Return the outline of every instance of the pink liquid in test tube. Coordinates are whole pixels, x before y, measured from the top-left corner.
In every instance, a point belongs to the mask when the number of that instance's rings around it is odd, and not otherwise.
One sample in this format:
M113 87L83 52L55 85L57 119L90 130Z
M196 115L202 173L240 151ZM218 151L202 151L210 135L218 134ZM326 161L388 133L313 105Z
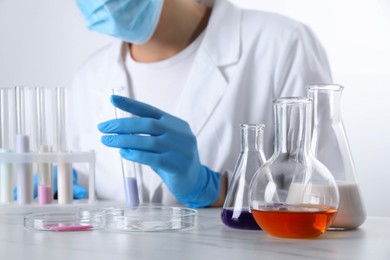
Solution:
M52 189L50 185L39 185L38 188L38 200L39 204L51 204L52 202Z

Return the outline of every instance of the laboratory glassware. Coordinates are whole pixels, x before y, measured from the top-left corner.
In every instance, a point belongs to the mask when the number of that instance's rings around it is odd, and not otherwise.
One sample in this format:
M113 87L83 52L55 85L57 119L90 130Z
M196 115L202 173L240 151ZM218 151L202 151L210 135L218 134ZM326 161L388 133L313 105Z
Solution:
M106 214L104 209L101 210L90 208L85 209L81 208L70 211L64 212L52 211L54 212L44 212L29 214L24 217L24 227L31 230L40 231L50 231L59 232L63 231L67 232L72 231L89 231L101 229L104 227Z
M308 88L308 97L313 98L313 114L312 137L312 150L317 159L321 161L330 171L333 175L338 186L340 197L340 202L337 215L330 229L354 229L363 224L366 218L366 213L356 179L354 163L352 157L341 115L341 99L343 90L343 86L337 85L310 85Z
M61 161L61 155L57 164L58 188L58 204L69 204L73 202L73 172L71 163ZM56 117L57 151L59 153L63 153L67 152L66 141L66 129L65 118L66 116L65 111L66 107L65 102L66 89L63 87L57 87L55 93L56 91L57 113Z
M40 87L35 88L36 94L36 114L37 121L35 125L36 126L37 146L37 153L48 153L52 152L52 147L53 146L49 145L48 138L49 132L51 132L47 123L47 114L51 112L54 107L49 107L45 99L47 95L51 89ZM53 200L53 190L52 163L38 163L38 204L51 204Z
M13 137L12 121L14 117L12 114L13 110L12 102L14 97L13 96L13 88L0 88L0 153L6 153L11 151L12 146L11 141ZM13 172L13 168L11 163L0 162L0 204L8 204L13 203L13 187L14 183Z
M131 208L139 206L140 202L138 187L137 174L140 170L140 164L121 158L121 165L124 184L125 198L127 207ZM112 94L122 96L128 97L128 92L126 87L117 87L112 89ZM131 115L127 112L115 107L115 116L117 119L122 118L131 117Z
M20 153L26 153L30 152L30 137L27 133L26 118L26 113L28 110L26 104L29 100L25 98L26 96L26 88L17 86L19 87L15 87L15 96L16 118L16 123L15 148L15 152ZM31 204L33 201L33 184L32 163L17 163L15 166L17 181L17 198L18 204Z
M222 222L229 227L240 229L259 230L260 228L254 219L249 209L249 199L248 201L249 184L256 170L265 163L265 157L263 149L263 145L264 125L260 124L240 124L240 130L241 150L235 167L233 175L228 187L228 192L223 207L221 215Z
M310 149L311 133L311 122L312 102L309 98L281 98L274 100L275 138L274 154L264 165L259 168L251 182L249 192L251 212L259 226L270 235L288 238L304 238L317 237L326 231L333 221L337 211L339 200L337 185L330 171L314 157Z
M146 205L148 206L139 206L135 208L115 208L107 211L105 222L105 229L109 231L132 232L147 232L170 231L187 230L196 227L198 219L198 211L194 209L178 207L156 206Z

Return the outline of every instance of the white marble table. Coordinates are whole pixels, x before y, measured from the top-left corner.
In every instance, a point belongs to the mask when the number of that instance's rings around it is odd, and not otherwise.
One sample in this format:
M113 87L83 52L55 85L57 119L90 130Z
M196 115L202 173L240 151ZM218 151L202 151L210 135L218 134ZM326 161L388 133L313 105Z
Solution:
M126 259L235 259L274 259L351 259L390 260L390 218L368 217L364 225L358 230L345 232L329 232L316 239L281 239L272 237L260 231L244 231L231 229L223 225L220 219L220 209L200 209L198 227L194 230L176 232L122 233L114 233L103 231L66 232L41 232L26 230L23 226L23 215L0 215L0 260L49 259L56 260L69 259L113 259L117 260Z

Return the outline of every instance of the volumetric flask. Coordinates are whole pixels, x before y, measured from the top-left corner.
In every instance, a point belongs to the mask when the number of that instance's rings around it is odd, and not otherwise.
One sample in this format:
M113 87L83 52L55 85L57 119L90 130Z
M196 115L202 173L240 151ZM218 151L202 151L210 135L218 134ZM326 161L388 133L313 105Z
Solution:
M366 218L366 214L356 180L355 173L355 169L343 124L342 122L340 110L343 87L339 85L312 85L308 87L308 96L313 99L313 118L312 141L312 150L317 159L321 161L331 172L336 180L338 186L340 197L340 201L338 213L331 227L333 229L354 229L363 224Z
M248 201L249 184L254 174L259 167L265 163L265 156L263 150L263 143L264 125L258 124L242 124L240 127L241 149L234 171L233 177L229 184L227 196L222 210L221 217L223 223L230 227L240 229L258 230L260 229L249 210L249 199Z
M259 168L251 182L249 192L251 213L262 229L273 236L289 238L304 238L317 237L326 231L333 221L337 211L339 200L338 190L334 178L328 169L314 157L310 149L311 131L311 100L307 98L282 98L274 100L275 131L275 141L274 154L264 165Z

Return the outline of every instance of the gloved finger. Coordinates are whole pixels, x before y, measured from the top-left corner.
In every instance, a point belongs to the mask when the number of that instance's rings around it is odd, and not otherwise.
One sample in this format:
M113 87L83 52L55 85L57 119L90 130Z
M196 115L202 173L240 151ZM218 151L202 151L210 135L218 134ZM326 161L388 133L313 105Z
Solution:
M82 199L87 197L87 190L83 187L75 183L73 185L73 195L74 199Z
M140 102L126 97L114 95L111 96L111 101L114 106L120 109L135 115L142 117L146 117L158 119L162 117L164 115L166 115L166 113L156 108L145 103Z
M105 135L101 137L101 142L105 145L109 147L128 149L132 149L152 152L155 153L159 153L167 150L166 146L167 146L165 141L158 137L153 136L131 135Z
M99 131L103 133L129 134L139 134L156 135L160 135L164 133L165 129L160 120L148 118L123 118L119 119L115 119L100 123L98 126Z
M150 152L136 150L124 149L120 149L120 155L124 158L130 161L133 161L142 164L147 165L153 168L159 168L161 164L161 154L154 153Z
M38 176L36 173L33 177L33 194L34 198L37 198L38 194Z

